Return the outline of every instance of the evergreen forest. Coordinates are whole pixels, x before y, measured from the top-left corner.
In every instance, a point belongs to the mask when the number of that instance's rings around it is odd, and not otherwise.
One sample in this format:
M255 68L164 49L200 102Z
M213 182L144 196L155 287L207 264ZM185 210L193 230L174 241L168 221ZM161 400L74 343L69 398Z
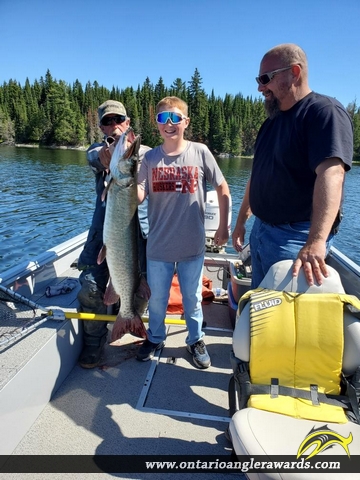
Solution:
M155 107L158 101L169 95L178 96L188 103L191 121L187 131L187 139L205 143L214 154L227 154L233 156L252 156L257 133L266 116L262 99L228 94L223 98L204 92L200 72L196 69L189 82L176 78L170 87L165 86L161 76L155 86L147 77L142 86L121 88L114 87L110 90L99 85L96 81L87 83L84 88L77 79L71 86L62 80L56 81L48 70L45 75L31 85L27 78L24 86L12 79L0 86L0 144L32 144L42 146L86 147L96 141L101 141L103 135L98 127L97 107L106 100L111 99L120 101L124 104L134 130L142 135L142 143L153 147L162 142L157 130L155 119ZM346 107L354 122L354 156L360 158L360 110L355 101Z

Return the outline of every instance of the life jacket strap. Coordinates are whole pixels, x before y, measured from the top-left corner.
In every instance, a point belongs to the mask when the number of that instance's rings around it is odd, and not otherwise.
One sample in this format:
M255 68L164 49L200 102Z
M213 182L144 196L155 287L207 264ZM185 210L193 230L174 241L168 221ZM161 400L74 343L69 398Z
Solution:
M340 407L348 411L351 416L351 420L360 425L359 398L360 400L360 366L350 381L343 377L344 384L346 385L346 395L335 395L319 393L318 386L313 384L309 385L309 390L304 390L292 387L281 386L278 378L272 378L269 385L256 384L252 384L250 380L249 369L249 363L237 359L232 352L231 359L234 374L231 378L229 385L229 399L230 415L232 416L236 410L246 408L251 395L270 395L270 398L276 398L279 396L287 396L311 401L314 406L319 406L321 403ZM235 394L238 398L238 406L236 402Z

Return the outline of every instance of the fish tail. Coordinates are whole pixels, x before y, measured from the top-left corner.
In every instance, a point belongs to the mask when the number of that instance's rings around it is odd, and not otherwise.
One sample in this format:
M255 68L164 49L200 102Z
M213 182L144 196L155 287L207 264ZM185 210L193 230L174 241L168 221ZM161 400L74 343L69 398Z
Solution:
M139 287L134 296L134 305L135 311L140 315L138 316L142 316L146 310L148 306L148 302L150 298L151 294L151 292L146 280L142 275Z
M130 333L134 336L145 339L147 338L147 334L146 329L142 320L140 316L138 315L137 315L131 319Z
M122 317L121 316L119 312L116 319L112 329L111 340L112 342L121 338L125 335L125 334L130 332L131 320L132 319L126 319Z
M126 333L130 333L134 336L145 339L147 338L147 335L145 327L141 318L139 315L136 315L132 318L125 318L121 317L120 313L119 313L113 326L111 337L111 343L123 337Z

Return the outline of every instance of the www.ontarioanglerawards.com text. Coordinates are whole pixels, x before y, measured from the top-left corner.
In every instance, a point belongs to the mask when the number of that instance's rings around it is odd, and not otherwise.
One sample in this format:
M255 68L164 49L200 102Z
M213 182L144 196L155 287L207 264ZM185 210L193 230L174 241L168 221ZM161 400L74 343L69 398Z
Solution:
M199 471L208 470L213 471L232 472L236 471L244 473L251 471L263 472L268 471L273 472L306 470L313 469L320 471L340 470L341 466L340 461L307 461L303 458L295 461L275 461L263 460L259 461L252 457L243 461L232 461L216 459L212 461L197 460L187 461L145 461L146 470L160 472L168 472L176 470L187 471Z

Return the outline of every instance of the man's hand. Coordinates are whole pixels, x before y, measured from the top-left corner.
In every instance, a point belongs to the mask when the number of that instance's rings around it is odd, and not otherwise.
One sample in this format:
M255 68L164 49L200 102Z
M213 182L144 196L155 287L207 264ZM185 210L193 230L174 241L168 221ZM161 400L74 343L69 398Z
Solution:
M99 152L98 156L99 156L100 161L104 167L108 170L109 168L110 163L112 154L117 143L120 137L120 136L116 135L112 137L108 137L106 143Z
M105 144L99 152L99 158L102 165L107 169L109 168L111 157L112 153L110 151L110 147L106 145Z
M301 267L303 267L305 276L307 281L310 286L313 285L315 280L321 286L324 277L328 277L328 271L325 263L326 245L324 242L319 240L310 244L305 244L303 248L299 252L298 256L293 265L293 277L297 276Z
M245 224L237 224L232 233L232 240L233 246L236 251L240 252L242 251L246 232Z

